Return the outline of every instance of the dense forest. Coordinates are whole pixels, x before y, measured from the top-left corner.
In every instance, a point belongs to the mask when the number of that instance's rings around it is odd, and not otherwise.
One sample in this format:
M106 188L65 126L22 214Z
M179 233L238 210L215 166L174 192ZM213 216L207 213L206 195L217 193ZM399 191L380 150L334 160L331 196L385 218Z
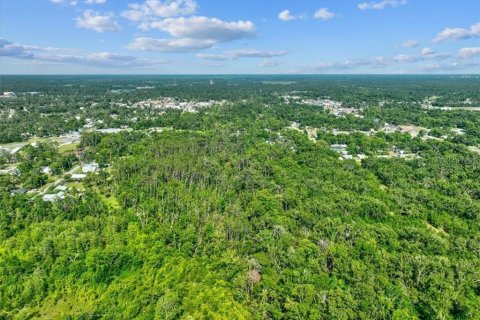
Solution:
M479 78L368 76L294 77L214 77L215 85L208 84L210 77L118 77L4 77L1 90L17 92L17 99L0 99L0 143L24 142L32 138L46 138L83 128L88 117L99 121L97 128L129 126L130 130L116 133L82 130L80 144L68 149L46 140L23 146L16 154L0 153L0 167L16 167L16 173L0 175L0 319L421 319L480 319L480 153L473 151L480 143L480 112L463 109L465 99L480 108ZM228 101L192 112L179 110L135 109L136 122L132 122L132 108L119 105L170 96L182 101ZM301 95L303 99L332 99L361 112L361 116L350 114L336 115L325 107L285 100L285 95ZM55 188L61 176L69 187L63 199L44 201L41 194ZM74 182L72 172L83 163L98 163L100 170ZM419 126L419 135L406 132L382 130L386 124ZM345 144L343 154L363 155L360 159L338 156L337 144ZM438 96L428 109L421 106L423 100ZM127 90L148 85L154 89ZM451 134L451 129L462 129L462 134ZM32 192L14 192L21 187ZM17 111L8 119L8 110Z

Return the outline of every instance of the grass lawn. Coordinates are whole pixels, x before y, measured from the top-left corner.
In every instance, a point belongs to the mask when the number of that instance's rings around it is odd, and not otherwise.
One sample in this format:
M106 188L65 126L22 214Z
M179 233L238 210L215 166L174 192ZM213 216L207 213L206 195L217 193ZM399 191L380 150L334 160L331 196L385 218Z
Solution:
M63 145L58 148L58 151L61 153L65 153L73 151L77 149L79 145L79 142L74 142L76 143L67 144Z

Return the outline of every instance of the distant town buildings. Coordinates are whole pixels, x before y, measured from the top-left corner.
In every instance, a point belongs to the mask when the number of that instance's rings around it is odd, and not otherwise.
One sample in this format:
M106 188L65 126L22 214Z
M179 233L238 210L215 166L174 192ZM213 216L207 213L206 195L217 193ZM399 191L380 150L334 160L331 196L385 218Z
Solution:
M301 103L306 105L319 106L323 107L325 110L329 110L334 116L339 117L343 117L350 114L356 117L362 118L363 117L362 113L362 109L358 108L345 107L342 102L332 100L328 99L302 99Z
M13 92L4 92L3 95L0 96L0 97L4 98L8 98L12 99L17 98L17 95Z
M164 110L171 109L182 110L183 112L187 112L196 113L199 109L211 107L219 102L212 100L207 102L189 101L179 101L173 98L168 97L164 97L159 99L155 100L150 99L138 102L132 105L133 108L148 109L155 109Z

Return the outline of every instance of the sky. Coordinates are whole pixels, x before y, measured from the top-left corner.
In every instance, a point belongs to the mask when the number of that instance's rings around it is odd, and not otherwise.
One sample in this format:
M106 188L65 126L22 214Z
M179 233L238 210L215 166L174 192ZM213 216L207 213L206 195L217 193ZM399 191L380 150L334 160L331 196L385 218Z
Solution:
M425 74L478 74L480 70L480 0L202 0L0 0L0 74Z

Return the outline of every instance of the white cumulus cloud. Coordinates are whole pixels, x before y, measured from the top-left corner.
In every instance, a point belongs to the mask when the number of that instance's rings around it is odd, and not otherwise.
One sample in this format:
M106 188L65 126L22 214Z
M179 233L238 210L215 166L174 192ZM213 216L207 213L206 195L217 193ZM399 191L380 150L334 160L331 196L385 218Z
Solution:
M396 7L407 4L407 0L382 0L384 1L376 2L364 2L359 4L358 7L359 9L364 10L370 9L377 10L382 10L388 7Z
M335 17L335 13L331 12L328 8L321 8L317 10L314 15L314 18L323 20L327 20L331 19Z
M76 25L81 28L89 29L100 32L118 31L122 29L119 24L115 21L112 13L107 13L106 15L102 15L92 10L86 10L81 17L76 18Z
M422 49L420 53L423 56L428 56L432 55L436 53L433 49L427 47L427 48Z
M183 17L177 18L170 18L143 24L141 27L143 30L156 29L163 31L174 37L181 38L185 38L209 40L217 42L225 42L243 38L253 37L256 33L256 27L251 21L241 21L228 22L215 18L211 18L200 16L195 16L187 18Z
M287 21L295 20L301 18L298 16L292 15L290 11L289 10L285 10L281 12L280 12L278 16L278 18L282 21L286 22Z
M463 48L459 50L458 55L459 57L464 58L470 58L478 56L480 56L480 47L471 47L467 48Z
M480 22L471 26L468 29L464 28L446 28L438 34L434 40L434 42L441 42L449 40L459 40L473 38L480 37Z
M129 10L123 12L122 16L133 21L138 21L149 20L159 18L168 18L182 16L192 14L196 12L198 6L195 0L146 0L144 3L140 4L139 3L129 4Z
M256 27L251 21L235 21L231 22L225 21L215 18L211 18L200 16L193 16L191 17L170 18L155 21L145 22L140 25L141 30L147 30L156 29L169 34L172 38L168 39L162 38L141 37L135 39L128 47L132 49L152 51L175 52L182 52L195 51L210 48L217 44L228 42L241 39L254 37L256 33Z

